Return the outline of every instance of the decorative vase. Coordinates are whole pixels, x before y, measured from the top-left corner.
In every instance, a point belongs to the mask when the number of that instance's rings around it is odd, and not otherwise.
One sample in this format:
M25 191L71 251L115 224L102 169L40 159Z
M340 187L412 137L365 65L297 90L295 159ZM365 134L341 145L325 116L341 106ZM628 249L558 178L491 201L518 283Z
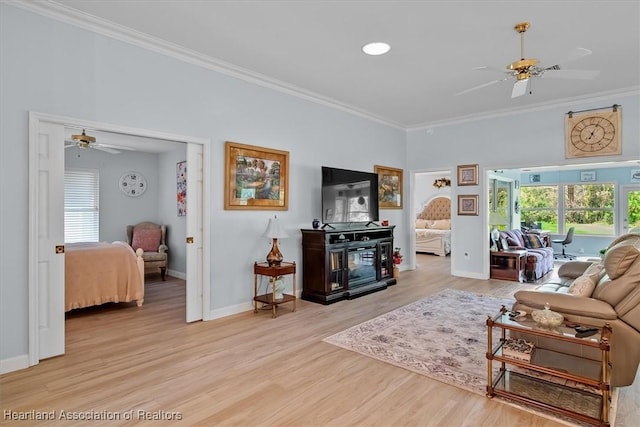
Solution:
M284 296L284 290L285 286L284 284L284 280L282 277L278 277L275 281L275 292L274 297L276 301L280 301L283 300Z
M320 224L319 220L316 217L312 222L312 226L314 229L318 229Z
M393 271L393 278L398 278L399 276L399 268L395 265L394 264Z

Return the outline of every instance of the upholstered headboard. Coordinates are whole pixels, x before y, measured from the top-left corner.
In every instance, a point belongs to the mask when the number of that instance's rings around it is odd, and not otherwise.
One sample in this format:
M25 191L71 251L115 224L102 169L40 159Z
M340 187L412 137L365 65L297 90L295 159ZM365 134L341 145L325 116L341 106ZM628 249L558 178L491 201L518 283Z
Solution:
M451 218L451 202L449 198L445 197L435 197L428 202L424 207L422 211L416 216L416 219L434 220L449 219Z

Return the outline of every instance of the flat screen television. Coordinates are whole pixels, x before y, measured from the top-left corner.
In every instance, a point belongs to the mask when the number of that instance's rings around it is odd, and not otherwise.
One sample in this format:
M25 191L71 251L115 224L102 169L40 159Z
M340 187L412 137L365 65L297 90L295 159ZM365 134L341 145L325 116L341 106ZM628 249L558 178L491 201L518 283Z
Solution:
M378 175L371 172L365 172L322 166L322 222L326 224L360 222L371 222L379 220L378 196Z

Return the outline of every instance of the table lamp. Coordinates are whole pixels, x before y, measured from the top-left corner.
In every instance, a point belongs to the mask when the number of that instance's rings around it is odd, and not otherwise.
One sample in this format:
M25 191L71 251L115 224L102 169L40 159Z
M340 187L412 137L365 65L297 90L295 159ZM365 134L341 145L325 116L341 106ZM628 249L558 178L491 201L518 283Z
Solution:
M497 241L500 237L500 233L496 226L503 225L507 222L503 216L497 212L491 212L490 215L489 222L492 227L490 234L493 241Z
M281 227L277 217L269 219L268 225L263 235L264 236L272 239L272 246L271 250L267 255L266 259L269 266L279 266L283 259L283 257L279 249L277 244L278 238L284 238L288 236Z

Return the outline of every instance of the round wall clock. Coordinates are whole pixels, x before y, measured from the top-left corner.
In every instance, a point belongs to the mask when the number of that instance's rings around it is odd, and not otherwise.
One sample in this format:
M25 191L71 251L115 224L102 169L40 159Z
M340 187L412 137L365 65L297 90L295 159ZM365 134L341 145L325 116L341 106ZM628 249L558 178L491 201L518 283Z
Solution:
M565 126L566 140L566 158L574 158L596 156L614 155L621 154L621 106L614 106L612 109L574 113L570 112L567 114Z
M137 172L127 172L121 176L119 183L119 187L122 192L128 196L133 197L137 197L143 194L146 190L147 186L147 182L144 176Z

